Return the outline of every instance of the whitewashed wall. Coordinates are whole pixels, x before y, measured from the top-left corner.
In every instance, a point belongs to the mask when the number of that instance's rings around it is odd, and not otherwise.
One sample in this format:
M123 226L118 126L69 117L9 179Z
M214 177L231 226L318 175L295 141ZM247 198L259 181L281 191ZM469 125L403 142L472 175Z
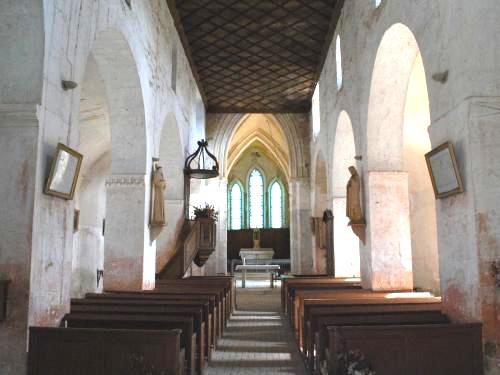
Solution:
M144 196L142 225L145 229L143 250L154 269L155 243L148 240L147 233L150 159L160 155L160 134L168 116L175 116L177 128L171 138L181 144L182 159L198 137L204 133L204 107L165 1L132 1L132 10L121 0L15 0L0 3L0 20L3 26L0 30L2 53L0 59L0 170L5 173L0 182L1 211L0 216L0 275L13 279L8 319L0 331L0 367L4 375L25 374L26 325L56 325L68 308L72 278L81 275L82 267L90 269L93 265L85 265L84 254L76 254L73 214L75 203L47 196L42 194L50 159L59 141L77 149L79 142L80 93L88 58L99 47L106 55L106 44L99 35L111 29L124 40L131 54L140 85L139 95L132 100L143 103L143 120L137 117L140 112L130 107L129 121L144 121L143 141L146 148L137 148L134 143L124 142L118 153L132 155L139 152L135 162L126 161L127 168L135 168L134 173L144 176L140 194ZM177 84L175 92L171 89L172 47L178 45ZM113 71L114 87L125 87L134 78L126 75L128 67L122 71ZM73 91L62 91L61 79L76 81L80 85ZM108 93L107 102L124 102L119 92ZM108 48L117 48L116 63L120 63L123 57L115 44ZM119 170L117 160L113 159L111 169ZM179 217L167 217L168 223L175 223ZM114 142L122 135L114 128ZM82 292L77 282L74 289ZM95 263L103 262L97 255Z
M429 133L433 148L448 139L455 144L460 170L464 178L467 193L437 202L438 239L441 289L446 310L457 321L483 321L487 374L500 374L500 350L498 338L498 305L499 291L495 290L489 269L492 260L500 256L498 222L500 185L495 171L500 159L497 151L500 140L498 123L500 84L499 25L500 8L495 0L484 0L473 2L462 0L384 0L377 10L373 1L347 1L337 29L342 41L343 87L339 92L336 85L335 44L331 45L329 54L320 80L321 132L311 146L312 155L319 149L330 156L329 174L332 169L336 125L341 111L346 111L352 120L356 147L363 160L357 164L363 175L365 202L369 193L367 184L368 158L367 125L369 121L369 104L372 75L377 51L385 31L398 22L406 25L414 35L423 57L430 102L431 122ZM362 269L370 259L370 241L361 250ZM433 74L449 71L448 82L441 83L431 78Z

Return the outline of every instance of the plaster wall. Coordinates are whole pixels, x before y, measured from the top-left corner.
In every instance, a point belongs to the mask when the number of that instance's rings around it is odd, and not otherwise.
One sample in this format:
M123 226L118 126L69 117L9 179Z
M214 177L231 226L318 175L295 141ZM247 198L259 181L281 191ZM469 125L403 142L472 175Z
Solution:
M41 101L44 41L43 36L44 21L42 1L24 0L0 1L0 90L0 190L0 279L10 279L6 321L0 322L0 370L6 374L25 374L25 351L28 316L29 286L29 273L31 257L36 163L39 129L37 106Z
M401 23L407 26L414 35L423 58L429 95L430 119L430 138L433 148L448 139L455 144L459 166L465 182L466 193L436 202L440 281L444 304L452 319L459 321L482 321L486 323L485 331L486 374L500 374L498 336L492 333L495 327L498 333L498 292L492 289L492 275L485 270L492 256L498 257L497 234L495 230L497 210L498 183L491 180L496 175L489 166L497 164L498 157L491 147L499 140L492 126L495 116L491 116L491 123L486 119L491 111L490 104L498 100L500 87L499 40L485 35L499 35L500 29L498 22L500 10L495 0L483 0L478 2L445 0L439 1L383 0L378 9L372 1L346 1L336 33L340 34L343 47L343 86L339 92L336 87L335 44L331 45L320 80L321 131L312 147L331 151L335 143L336 120L343 109L348 112L352 121L356 148L362 157L358 167L364 177L364 201L370 193L366 178L370 168L367 130L372 73L377 52L384 33L394 24ZM369 240L360 250L362 274L372 277L366 267L373 259L371 245ZM447 80L443 82L432 79L432 74L448 72ZM477 102L489 104L479 106L483 115L472 115ZM401 169L388 163L381 170ZM388 134L390 138L399 134ZM385 78L390 82L392 75Z

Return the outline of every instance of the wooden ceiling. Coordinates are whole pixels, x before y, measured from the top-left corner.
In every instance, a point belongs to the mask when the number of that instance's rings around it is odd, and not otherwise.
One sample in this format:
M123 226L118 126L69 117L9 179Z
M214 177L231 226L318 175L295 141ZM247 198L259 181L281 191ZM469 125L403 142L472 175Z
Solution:
M295 112L309 112L313 91L324 63L336 26L344 0L167 0L189 60L209 112L264 113Z

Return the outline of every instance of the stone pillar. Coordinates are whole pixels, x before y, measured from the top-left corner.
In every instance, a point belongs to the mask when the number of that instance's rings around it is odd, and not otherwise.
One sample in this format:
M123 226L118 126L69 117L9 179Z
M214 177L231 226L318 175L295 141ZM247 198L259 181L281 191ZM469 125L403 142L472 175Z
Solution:
M312 235L310 223L312 214L311 205L311 189L309 180L305 178L296 178L290 180L290 244L291 272L297 274L314 274L314 249L312 245Z
M114 174L106 179L107 195L107 202L105 232L104 286L104 290L134 290L153 289L155 285L155 268L156 256L155 247L150 246L148 229L149 215L149 206L146 196L146 189L150 186L146 182L147 175L118 175Z
M363 264L362 272L363 287L375 290L413 290L411 240L409 213L408 174L403 172L386 172L372 171L367 174L367 245L364 251L370 254L362 259Z
M227 270L227 204L227 179L223 178L216 179L211 179L207 181L207 185L204 190L204 198L207 203L214 205L216 211L218 211L217 231L216 248L215 252L211 255L205 266L205 271L207 275L226 274Z
M348 225L349 219L346 215L346 197L336 197L333 200L334 229L335 272L336 277L359 277L360 273L360 251L359 240Z
M483 333L485 374L497 374L500 363L500 333L499 321L500 313L499 292L491 269L493 262L500 259L500 199L500 176L497 171L500 167L500 99L496 97L474 97L466 100L431 125L430 131L432 146L436 147L446 141L452 141L455 147L457 162L464 181L464 193L437 201L438 240L441 289L443 301L443 309L454 321L463 322L481 321L483 325Z
M26 373L26 351L30 278L30 262L32 247L33 213L36 175L38 128L38 122L35 105L8 105L0 104L0 189L0 200L1 204L0 215L0 278L11 280L8 295L7 318L0 326L0 373L11 375Z

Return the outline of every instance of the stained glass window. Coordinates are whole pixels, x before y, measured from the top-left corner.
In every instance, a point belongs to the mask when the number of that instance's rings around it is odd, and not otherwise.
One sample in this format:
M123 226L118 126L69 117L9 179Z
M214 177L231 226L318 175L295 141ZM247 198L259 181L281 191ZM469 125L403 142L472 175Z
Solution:
M230 230L237 230L242 229L242 222L243 200L243 191L238 183L234 183L230 190L229 205L230 203Z
M262 174L256 168L250 173L249 184L249 220L250 228L264 228L264 182Z
M282 228L283 224L283 191L282 187L278 181L274 181L270 188L270 220L272 228Z

